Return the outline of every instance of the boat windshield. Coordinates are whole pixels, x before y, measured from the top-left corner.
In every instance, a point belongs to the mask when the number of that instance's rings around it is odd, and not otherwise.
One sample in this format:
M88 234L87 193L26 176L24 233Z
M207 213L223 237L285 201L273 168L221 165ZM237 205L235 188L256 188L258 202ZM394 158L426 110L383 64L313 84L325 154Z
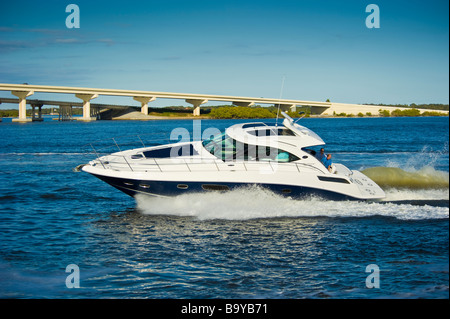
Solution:
M202 143L206 150L217 157L224 160L232 155L236 150L236 146L233 142L234 140L225 133L224 133L213 136L209 139L204 140Z
M295 124L295 127L299 129L300 132L306 135L308 135L313 138L319 141L324 143L321 137L315 133L315 132L308 128L300 125L299 124Z
M203 145L208 152L220 159L224 161L265 161L288 162L299 160L297 156L283 150L277 148L266 146L248 144L237 141L229 136L225 133L215 136L202 142Z

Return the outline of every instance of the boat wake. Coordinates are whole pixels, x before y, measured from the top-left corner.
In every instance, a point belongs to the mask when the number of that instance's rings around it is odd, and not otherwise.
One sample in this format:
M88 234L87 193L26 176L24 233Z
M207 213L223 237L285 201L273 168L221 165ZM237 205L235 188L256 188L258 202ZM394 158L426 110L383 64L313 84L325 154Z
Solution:
M434 219L449 218L448 190L435 193L419 190L405 192L401 190L391 190L386 201L373 202L357 201L331 201L318 197L313 196L302 200L296 200L276 194L269 190L254 186L222 193L213 192L207 193L192 193L168 198L152 197L145 195L136 195L137 208L142 214L155 215L188 216L203 220L221 219L230 220L244 220L260 218L299 217L366 217L379 216L392 217L403 220ZM433 205L437 200L440 204L445 194L446 204ZM415 204L412 200L416 200L423 197L421 204Z
M397 167L379 167L369 168L362 171L362 172L376 182L385 192L387 196L381 202L388 202L398 204L409 204L419 206L449 207L449 173L447 172L436 170L432 167L426 166L417 170L413 169L407 171Z
M426 166L418 170L406 171L397 167L374 167L363 170L362 173L366 175L384 189L392 188L409 189L442 189L449 188L449 174L450 173L436 170L432 167Z
M267 189L256 186L247 187L222 193L213 192L209 193L194 193L167 198L160 198L143 195L136 195L137 209L144 214L158 215L190 216L202 220L220 219L233 220L243 220L261 218L296 217L365 217L379 216L390 217L402 220L438 219L449 219L449 172L437 170L433 167L439 156L425 148L421 153L408 159L403 168L399 168L400 164L393 162L386 163L388 167L375 167L362 170L362 172L376 182L385 192L386 198L376 201L334 201L326 200L317 196L311 196L305 199L299 200L276 194Z

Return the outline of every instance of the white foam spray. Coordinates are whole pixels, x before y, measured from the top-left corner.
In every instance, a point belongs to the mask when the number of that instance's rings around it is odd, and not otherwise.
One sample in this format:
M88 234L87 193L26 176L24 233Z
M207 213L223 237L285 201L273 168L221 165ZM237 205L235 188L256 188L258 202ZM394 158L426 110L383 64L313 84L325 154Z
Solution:
M162 198L140 195L136 195L137 209L144 214L157 215L189 216L204 220L218 219L235 220L243 220L259 218L292 217L317 217L321 216L334 217L365 217L378 215L382 216L393 217L404 220L445 218L449 218L449 208L426 205L398 204L390 202L337 201L329 201L315 196L304 200L297 200L279 195L256 186L222 193L213 192L207 193L193 193L167 198ZM401 193L402 200L406 195ZM395 191L390 196L395 197Z

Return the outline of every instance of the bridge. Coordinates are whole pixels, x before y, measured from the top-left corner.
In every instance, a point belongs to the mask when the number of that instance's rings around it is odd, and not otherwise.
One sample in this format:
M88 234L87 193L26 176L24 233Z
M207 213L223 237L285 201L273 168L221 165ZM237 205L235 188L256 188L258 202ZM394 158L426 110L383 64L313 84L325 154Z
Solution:
M71 106L78 106L83 107L83 116L78 120L87 121L92 121L98 119L99 110L103 108L111 109L118 108L124 109L137 106L123 105L91 104L91 100L101 96L114 96L129 97L141 104L140 109L141 113L148 115L148 104L157 99L180 99L193 106L193 116L200 116L200 106L210 101L229 102L236 106L251 106L257 104L280 106L283 110L290 109L295 111L297 106L309 106L312 115L330 115L343 113L356 115L359 113L377 115L380 109L392 111L396 109L404 110L408 108L372 105L350 104L312 101L285 99L230 96L220 95L195 94L145 91L89 88L54 86L19 84L4 84L0 83L0 91L8 91L18 99L0 98L0 103L17 103L19 110L19 117L12 121L25 122L35 120L35 110L36 106L40 110L43 105L60 105L60 114L63 113L63 117L70 114ZM81 100L81 102L67 102L40 100L26 100L35 93L53 93L70 94ZM26 117L26 104L32 105L33 110L31 119ZM450 111L434 110L433 111L448 115ZM419 109L422 112L431 110ZM37 120L42 119L39 115Z
M59 106L59 121L71 120L73 119L72 114L72 107L83 107L83 102L78 102L56 101L50 100L28 99L27 98L26 103L32 107L32 116L31 121L43 121L41 110L44 105L51 106ZM101 113L102 110L121 110L131 108L139 109L139 107L135 106L91 103L90 106L90 114L92 118L98 119L102 118ZM21 99L13 98L0 98L0 104L4 103L13 104L19 104ZM38 112L34 111L38 107ZM30 121L30 119L26 118L26 121ZM14 119L12 120L18 121L18 119Z
M79 120L88 121L96 120L96 117L92 115L91 109L93 106L90 101L101 95L106 96L116 96L129 97L141 103L141 112L146 115L148 114L148 104L157 99L181 99L193 106L193 116L200 116L200 106L210 101L230 102L236 106L251 106L257 104L279 105L283 108L290 108L294 110L297 106L310 106L312 114L320 114L331 106L331 102L321 102L285 99L243 97L233 96L179 93L146 91L107 89L52 86L20 84L0 84L0 91L10 91L12 95L18 97L13 101L18 103L19 111L19 117L12 120L22 122L31 121L26 115L26 110L27 98L31 96L35 93L54 93L73 94L77 98L83 101L79 105L83 107L83 116ZM62 102L56 102L35 100L29 103L32 107L42 107L42 105L70 105L74 106L78 103ZM4 98L0 98L5 103L12 103ZM108 104L103 106L108 108ZM125 108L130 106L121 106Z

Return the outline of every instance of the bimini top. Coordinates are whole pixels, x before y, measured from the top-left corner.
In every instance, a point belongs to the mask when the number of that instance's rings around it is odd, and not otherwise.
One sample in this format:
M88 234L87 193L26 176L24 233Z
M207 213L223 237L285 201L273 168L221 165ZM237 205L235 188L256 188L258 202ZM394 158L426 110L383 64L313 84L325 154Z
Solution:
M234 125L226 129L226 134L236 140L243 143L247 143L255 145L263 145L267 146L278 147L283 145L303 148L313 146L324 145L325 143L318 135L311 130L294 122L294 120L285 113L281 112L285 118L283 122L284 127L270 126L264 123L247 123Z

